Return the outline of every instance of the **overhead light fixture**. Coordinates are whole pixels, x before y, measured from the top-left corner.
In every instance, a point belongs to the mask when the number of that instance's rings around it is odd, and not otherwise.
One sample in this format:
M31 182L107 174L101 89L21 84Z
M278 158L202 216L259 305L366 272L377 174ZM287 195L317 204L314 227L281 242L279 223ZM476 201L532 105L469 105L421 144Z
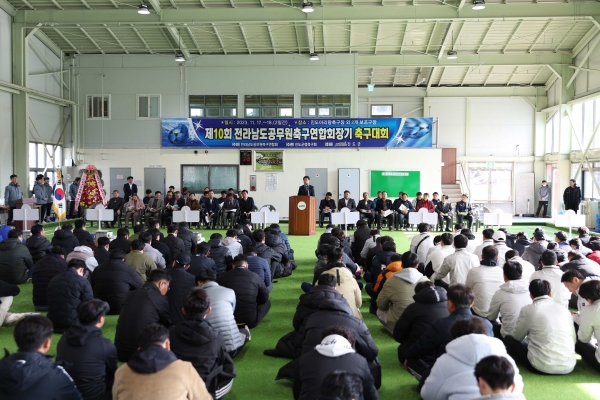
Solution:
M472 10L481 10L485 9L485 0L473 0L473 3Z
M447 52L447 59L457 59L457 52L453 50L451 50Z
M309 60L312 61L318 61L319 59L319 57L317 53L311 53L310 56Z
M141 4L138 8L138 14L146 15L150 14L150 12L147 5L143 4Z
M313 3L311 2L303 2L302 7L302 12L309 13L310 13L314 11L313 7Z
M186 60L183 53L179 51L176 53L175 60L177 62L185 62Z

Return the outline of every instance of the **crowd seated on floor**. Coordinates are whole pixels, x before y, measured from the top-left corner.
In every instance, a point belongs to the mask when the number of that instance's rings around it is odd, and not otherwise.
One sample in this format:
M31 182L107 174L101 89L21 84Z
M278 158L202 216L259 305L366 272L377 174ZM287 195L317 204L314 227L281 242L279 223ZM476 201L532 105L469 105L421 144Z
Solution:
M600 334L600 240L590 237L587 227L578 228L578 237L570 241L562 231L549 235L539 227L530 241L524 233L512 234L504 230L483 229L479 238L472 232L473 214L467 195L453 209L445 196L419 194L412 203L404 192L393 203L384 191L374 202L364 197L357 207L362 216L349 236L340 228L330 224L318 239L312 281L304 284L289 330L265 355L290 359L274 377L292 381L294 399L378 399L382 378L379 351L360 311L363 286L370 297L369 310L398 344L398 363L418 380L414 383L423 399L523 399L523 380L518 365L536 374L565 375L573 372L577 355L600 373L600 352L595 340ZM160 192L148 197L146 215L132 215L135 238L127 227L119 227L116 240L89 241L83 220L65 224L48 243L43 224L36 224L26 244L21 231L8 224L5 240L0 243L0 325L15 325L14 336L18 351L0 360L0 392L4 398L135 399L141 396L156 399L220 399L232 390L237 373L234 360L251 341L251 333L271 311L271 294L278 290L273 280L291 275L296 266L289 240L278 224L254 230L241 203L251 203L246 193L224 193L222 214L211 190L197 202L189 192L167 194L162 210ZM407 251L399 252L395 239L381 234L384 223L388 229L408 229L406 213L424 208L439 215L438 228L420 223ZM201 226L227 228L225 237L214 231L205 243L199 243L187 223L172 223L172 211L181 204L206 205ZM30 278L33 284L32 313L10 313L13 299ZM105 338L101 330L107 315L118 315L115 338ZM46 356L51 344L53 331L62 335L57 346L56 363ZM321 214L321 222L337 207L327 199ZM336 206L353 205L348 191ZM157 229L166 225L167 237ZM42 377L37 380L25 379L32 374ZM453 210L458 222L451 227ZM33 311L48 311L46 318ZM121 214L116 212L114 223L119 223Z

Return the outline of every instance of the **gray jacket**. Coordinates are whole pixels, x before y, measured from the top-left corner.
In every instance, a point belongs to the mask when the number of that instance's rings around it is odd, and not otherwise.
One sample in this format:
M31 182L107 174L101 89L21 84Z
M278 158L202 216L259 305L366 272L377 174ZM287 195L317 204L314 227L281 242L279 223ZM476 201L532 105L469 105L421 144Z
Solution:
M240 347L244 344L244 338L238 328L233 314L236 306L236 299L235 292L231 289L220 286L217 282L212 281L204 284L202 287L209 295L210 303L212 310L210 314L206 316L206 320L210 323L213 328L220 333L224 340L226 352L230 352Z
M46 200L44 200L46 197L46 191L43 184L40 184L36 182L34 185L33 189L33 193L35 196L36 200L36 204L46 204Z
M550 190L548 186L541 186L538 191L538 196L540 201L548 201L549 199L550 194Z
M75 200L79 187L79 185L74 182L69 186L69 195L71 199L71 200Z
M15 201L23 198L23 194L21 188L19 184L14 184L11 182L6 186L5 190L4 201L5 199L5 204L11 207L15 207Z
M47 201L47 203L52 203L53 201L53 192L54 194L53 186L49 184L44 184L43 186L45 190Z

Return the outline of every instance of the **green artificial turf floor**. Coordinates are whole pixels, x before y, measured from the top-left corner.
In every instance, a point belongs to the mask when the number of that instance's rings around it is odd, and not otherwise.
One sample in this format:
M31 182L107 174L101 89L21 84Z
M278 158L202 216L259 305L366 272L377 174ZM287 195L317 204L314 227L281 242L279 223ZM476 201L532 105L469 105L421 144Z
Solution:
M263 355L263 350L273 348L279 338L290 331L292 327L291 321L301 292L300 287L301 282L311 280L316 259L314 253L318 237L325 230L317 228L317 235L311 237L291 236L290 240L298 267L291 277L278 279L271 294L272 307L269 313L257 328L252 330L252 340L235 360L237 374L232 391L225 398L230 399L292 399L292 386L290 382L274 380L279 368L289 360L268 357ZM521 369L525 384L524 392L528 400L556 400L560 399L577 400L600 399L600 375L579 359L576 368L571 374L564 376L545 376L532 374L525 369ZM382 386L379 391L381 399L419 399L416 390L417 381L397 362L397 344L380 324L376 317L368 312L369 297L363 290L363 306L361 310L375 342L379 348L379 356L383 374ZM21 285L21 294L15 298L10 311L15 312L33 311L32 299L32 284ZM0 327L0 349L5 348L12 352L17 351L12 336L14 327ZM398 252L405 252L409 247L409 240L415 234L411 232L390 232L396 241ZM114 340L117 316L108 316L103 330L104 336ZM511 232L524 231L531 235L536 226L532 225L523 225L510 228ZM59 335L54 335L52 348L50 354L54 354ZM50 224L47 228L47 237L52 237ZM546 231L551 234L556 228L547 226ZM202 231L205 238L215 231ZM285 223L282 228L287 231Z

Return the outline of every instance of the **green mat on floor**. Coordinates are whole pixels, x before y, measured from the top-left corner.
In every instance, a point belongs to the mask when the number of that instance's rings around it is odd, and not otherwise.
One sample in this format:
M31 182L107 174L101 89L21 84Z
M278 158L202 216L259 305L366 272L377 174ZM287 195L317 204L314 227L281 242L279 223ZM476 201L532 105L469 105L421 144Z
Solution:
M292 319L298 299L301 293L300 284L304 281L311 281L316 259L314 253L317 239L324 229L317 229L317 236L309 237L290 237L291 244L295 251L295 257L298 267L292 276L277 280L271 295L272 307L270 312L256 329L252 329L252 340L235 360L237 374L232 391L226 398L231 399L292 399L292 386L290 382L274 380L279 368L289 360L266 357L262 354L264 349L273 348L279 338L290 331ZM572 400L600 399L600 375L579 359L575 369L571 374L564 376L547 376L535 375L525 370L521 371L525 384L525 396L531 400L565 399ZM368 313L368 295L363 291L363 306L361 310L375 342L379 348L379 356L383 372L383 383L379 391L381 399L418 399L419 395L416 391L416 380L400 366L397 360L397 344L380 324L376 317ZM33 311L31 296L32 288L31 284L23 284L21 288L21 294L15 298L11 311L18 312ZM5 348L12 352L16 349L12 335L13 327L0 327L0 349ZM399 253L408 249L413 232L386 232L382 234L389 234L395 238ZM106 337L114 339L117 316L108 316L103 331ZM514 232L524 231L531 235L535 225L521 225L510 229ZM60 335L54 335L51 354L55 354L55 347ZM557 229L547 226L546 231L551 234ZM203 236L207 237L215 231L203 231ZM48 225L47 237L51 237L52 231ZM284 231L288 227L283 225Z

